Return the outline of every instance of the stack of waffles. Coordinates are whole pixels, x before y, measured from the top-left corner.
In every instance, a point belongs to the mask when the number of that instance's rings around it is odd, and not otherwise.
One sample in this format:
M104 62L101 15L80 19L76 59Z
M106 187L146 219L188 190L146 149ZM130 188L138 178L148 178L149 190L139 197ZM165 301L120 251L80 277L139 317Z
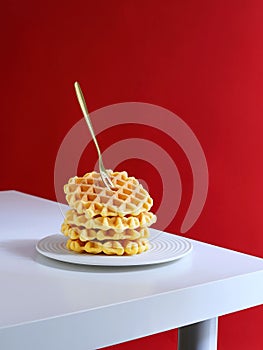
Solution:
M61 228L61 232L68 237L67 248L76 252L86 252L92 254L96 254L103 253L109 255L133 255L141 253L148 249L149 226L156 222L156 216L150 210L153 204L153 200L148 193L134 177L129 177L127 172L114 172L108 169L108 173L114 186L111 190L107 189L101 179L100 174L94 171L86 174L82 177L74 177L69 179L68 183L64 187L67 202L71 208L66 214Z

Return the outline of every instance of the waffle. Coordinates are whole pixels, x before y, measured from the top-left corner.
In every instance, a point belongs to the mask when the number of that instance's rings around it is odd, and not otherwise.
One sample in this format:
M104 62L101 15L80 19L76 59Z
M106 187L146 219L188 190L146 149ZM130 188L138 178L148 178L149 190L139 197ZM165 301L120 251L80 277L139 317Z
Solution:
M138 216L134 216L120 217L121 216L106 217L98 216L91 219L87 219L87 217L83 214L78 214L76 210L72 209L65 213L65 219L66 223L72 226L79 226L84 227L87 229L97 229L106 230L113 229L116 233L120 233L127 229L137 229L138 227L142 227L149 226L156 222L156 217L153 213L149 212L141 212Z
M104 230L98 229L92 229L86 228L82 226L69 225L65 219L61 227L61 232L66 236L73 240L77 239L84 242L95 240L101 241L108 240L124 240L122 239L135 240L141 238L145 238L149 237L149 231L147 227L139 227L135 229L126 229L121 232L117 232L113 229Z
M84 214L89 219L99 215L103 217L119 216L121 217L129 215L136 216L143 212L149 211L153 204L153 200L148 193L134 177L128 177L127 172L114 172L108 169L108 173L115 188L111 190L107 189L101 179L100 174L94 171L86 174L82 177L76 177L70 178L68 183L64 187L64 191L66 195L66 199L71 208L74 208L80 214Z
M81 253L85 252L93 254L98 254L103 253L107 255L134 255L139 254L147 250L148 250L148 239L141 238L133 241L128 240L112 241L105 241L101 242L96 240L94 241L83 242L77 239L73 240L69 238L66 244L68 249L76 252Z

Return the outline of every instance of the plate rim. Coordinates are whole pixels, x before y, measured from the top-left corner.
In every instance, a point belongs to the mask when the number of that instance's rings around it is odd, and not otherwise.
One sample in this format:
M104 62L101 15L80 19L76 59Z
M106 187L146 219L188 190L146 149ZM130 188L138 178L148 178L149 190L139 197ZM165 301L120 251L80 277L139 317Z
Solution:
M67 238L60 233L48 235L40 239L36 244L36 249L41 255L54 260L70 264L86 266L117 267L140 266L155 265L169 262L178 260L184 257L190 253L193 249L193 244L186 238L170 233L154 229L150 229L151 235L149 239L149 243L151 244L151 240L156 240L160 234L164 234L171 239L182 242L187 245L187 246L183 252L179 254L174 256L170 256L166 258L160 258L152 260L139 260L147 255L152 254L150 249L140 254L131 256L104 256L100 255L88 254L79 254L75 252L71 251L66 252L65 258L58 254L46 251L41 248L41 245L44 241L52 239L57 239L60 243L63 239L66 243ZM87 258L91 260L82 259L82 257ZM74 256L78 259L74 261ZM107 263L104 262L108 259ZM65 251L60 253L65 253Z

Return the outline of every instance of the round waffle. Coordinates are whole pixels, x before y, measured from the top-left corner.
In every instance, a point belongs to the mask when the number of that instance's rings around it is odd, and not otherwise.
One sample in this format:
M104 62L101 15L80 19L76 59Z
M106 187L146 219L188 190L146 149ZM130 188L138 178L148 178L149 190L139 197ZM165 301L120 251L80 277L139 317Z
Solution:
M148 227L156 222L156 216L151 212L141 212L138 216L134 216L120 217L121 216L105 217L99 216L89 219L83 214L79 214L76 210L72 209L67 211L65 215L65 219L68 224L72 226L79 226L84 227L87 229L97 229L106 230L113 229L116 233L120 233L127 229L135 229L139 227L143 227L147 226Z
M94 240L102 241L106 240L124 240L122 239L135 240L141 238L145 238L149 237L149 231L147 227L139 227L135 229L126 229L121 232L117 232L113 229L104 230L98 229L88 229L82 226L69 225L65 219L61 227L61 232L66 236L72 239L78 239L83 242Z
M111 190L107 189L101 179L100 174L94 171L86 174L82 177L74 177L69 179L68 184L64 185L64 190L68 204L80 214L84 214L89 219L99 215L103 217L119 216L121 217L129 215L133 215L136 216L143 212L149 211L153 204L153 200L148 193L134 177L128 177L127 172L114 172L108 169L108 173L115 188Z
M93 241L83 242L77 239L73 240L69 239L66 244L67 248L70 250L80 253L86 252L92 254L98 254L103 253L107 255L132 255L139 254L147 250L148 250L148 240L143 238L133 241L126 240L114 241L102 241L104 242L97 241Z

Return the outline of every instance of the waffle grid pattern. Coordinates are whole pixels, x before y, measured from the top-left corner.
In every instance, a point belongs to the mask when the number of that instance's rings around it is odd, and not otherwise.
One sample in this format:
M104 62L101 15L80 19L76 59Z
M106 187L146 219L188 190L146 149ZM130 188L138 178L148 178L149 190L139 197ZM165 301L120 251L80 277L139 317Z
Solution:
M149 247L148 239L149 235L148 227L156 222L156 216L150 210L153 204L153 200L148 193L134 177L129 177L127 172L114 172L108 169L108 173L114 186L113 190L108 190L101 179L100 174L94 171L86 174L82 177L72 177L64 187L64 191L66 195L66 199L71 208L66 214L60 230L68 239L66 245L68 249L78 253L82 253L114 255L135 255L146 251Z
M98 173L94 172L88 173L81 177L76 177L70 178L68 183L64 187L64 191L66 195L66 199L68 203L72 208L76 209L79 214L84 213L88 219L98 215L105 217L110 216L120 216L122 217L129 214L134 216L138 215L142 212L149 211L153 204L153 200L139 182L133 177L128 177L127 172L116 172L108 171L111 179L115 187L113 190L108 190L104 185Z

